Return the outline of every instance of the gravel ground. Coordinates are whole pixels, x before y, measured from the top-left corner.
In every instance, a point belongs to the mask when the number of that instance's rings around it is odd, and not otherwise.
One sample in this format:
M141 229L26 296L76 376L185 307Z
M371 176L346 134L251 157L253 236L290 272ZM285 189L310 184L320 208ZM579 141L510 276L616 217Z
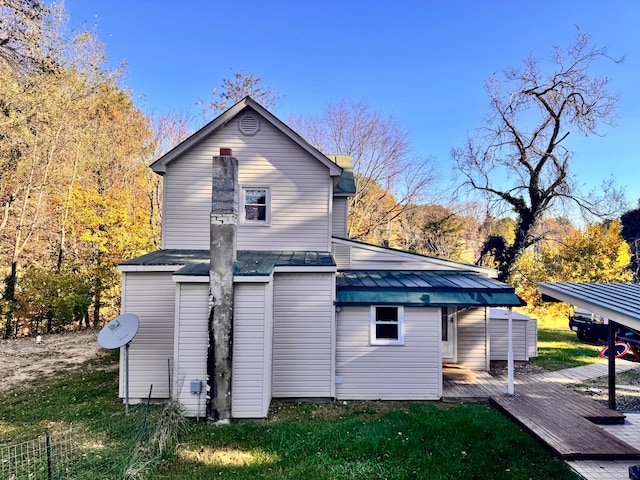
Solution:
M640 370L636 369L616 375L616 406L618 411L629 411L640 412ZM603 404L608 406L608 381L607 377L601 377L591 381L575 386L575 390Z
M97 344L97 331L90 330L60 334L42 335L39 340L35 337L0 339L0 364L3 368L3 377L0 383L0 398L13 388L21 385L37 382L40 377L53 375L59 371L66 371L77 368L90 359L97 358L108 353Z

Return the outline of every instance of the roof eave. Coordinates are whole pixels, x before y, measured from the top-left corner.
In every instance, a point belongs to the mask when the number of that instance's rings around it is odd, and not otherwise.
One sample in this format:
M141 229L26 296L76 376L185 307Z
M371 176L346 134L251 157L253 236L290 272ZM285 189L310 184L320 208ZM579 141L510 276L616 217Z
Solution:
M328 168L330 176L340 176L342 173L342 168L328 158L318 150L312 146L305 140L261 105L250 97L247 96L241 100L168 152L150 165L151 169L155 172L161 175L165 174L169 165L187 151L199 144L216 130L231 120L243 110L248 107L252 108L275 127Z

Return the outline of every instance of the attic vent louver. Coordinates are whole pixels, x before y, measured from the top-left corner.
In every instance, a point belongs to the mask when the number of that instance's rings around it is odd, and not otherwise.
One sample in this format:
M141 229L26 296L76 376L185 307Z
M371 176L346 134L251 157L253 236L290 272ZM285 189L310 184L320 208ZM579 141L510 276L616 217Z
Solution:
M260 128L260 124L259 119L255 116L251 114L247 114L242 117L239 121L239 129L241 133L247 136L253 136L258 132Z

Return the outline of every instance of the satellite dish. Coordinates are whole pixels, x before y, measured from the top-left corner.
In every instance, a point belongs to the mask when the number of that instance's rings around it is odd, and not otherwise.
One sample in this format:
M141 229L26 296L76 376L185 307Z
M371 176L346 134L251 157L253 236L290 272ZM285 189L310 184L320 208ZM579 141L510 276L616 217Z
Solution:
M137 315L128 313L119 316L109 322L103 327L98 336L98 342L101 347L108 349L113 349L125 346L125 396L126 414L128 414L129 408L129 344L136 334L139 327L139 319Z
M101 347L108 349L114 349L126 345L133 339L137 332L139 327L139 319L137 315L129 313L125 313L117 317L109 322L103 327L98 336L98 342Z

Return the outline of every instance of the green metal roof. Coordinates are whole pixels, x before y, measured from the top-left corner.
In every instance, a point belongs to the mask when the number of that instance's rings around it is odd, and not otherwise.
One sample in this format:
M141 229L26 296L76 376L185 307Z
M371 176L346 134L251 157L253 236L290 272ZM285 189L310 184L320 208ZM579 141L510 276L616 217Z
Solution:
M537 284L545 300L551 299L568 303L588 310L608 318L615 322L636 330L640 330L640 284L622 283L588 283L566 282L541 282Z
M275 267L335 267L336 265L330 253L326 252L306 251L271 251L239 250L234 265L234 276L269 276ZM141 256L121 263L121 265L156 266L182 266L173 274L184 276L208 276L210 267L209 250L194 250L164 249Z
M438 270L422 271L364 270L339 271L336 283L337 290L336 297L336 305L356 305L389 304L411 306L520 306L524 304L516 295L513 287L475 272Z

